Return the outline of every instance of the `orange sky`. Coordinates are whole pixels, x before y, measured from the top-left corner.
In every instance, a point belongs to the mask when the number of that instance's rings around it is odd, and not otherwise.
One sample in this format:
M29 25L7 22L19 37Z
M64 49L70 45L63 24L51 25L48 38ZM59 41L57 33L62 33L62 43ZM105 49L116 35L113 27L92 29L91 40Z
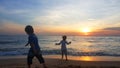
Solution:
M70 0L51 0L53 1L47 0L38 1L40 0L35 1L29 0L24 1L20 0L21 1L12 0L14 1L8 1L4 0L0 2L0 35L4 35L11 34L9 35L21 34L25 34L24 29L26 25L32 25L34 28L36 33L42 35L65 35L63 34L70 35L110 35L120 35L120 1L118 0L92 0L94 1L88 0L76 0L78 1ZM89 32L84 32L84 30L86 31L86 27L89 31Z

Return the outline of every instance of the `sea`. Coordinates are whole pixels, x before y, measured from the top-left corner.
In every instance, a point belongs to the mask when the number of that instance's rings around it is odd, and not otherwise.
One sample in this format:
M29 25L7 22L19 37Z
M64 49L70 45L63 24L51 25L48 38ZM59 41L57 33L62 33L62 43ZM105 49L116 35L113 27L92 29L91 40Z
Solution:
M72 43L68 45L67 46L68 55L75 56L113 56L120 57L120 36L67 36L67 41ZM0 56L22 56L27 55L27 54L29 50L30 46L26 46L25 48L25 44L26 44L28 40L28 36L26 35L0 35ZM61 45L55 45L55 43L59 43L62 39L62 36L47 36L37 35L39 41L39 45L41 49L43 55L60 55L61 53Z

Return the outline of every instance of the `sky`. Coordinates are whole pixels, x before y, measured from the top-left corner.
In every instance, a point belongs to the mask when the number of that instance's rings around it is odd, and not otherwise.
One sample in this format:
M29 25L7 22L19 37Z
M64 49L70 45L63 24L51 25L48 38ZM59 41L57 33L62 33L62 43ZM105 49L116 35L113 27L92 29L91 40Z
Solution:
M9 34L10 35L21 34L25 34L24 29L26 25L32 25L34 29L35 33L42 35L65 35L63 34L70 35L120 35L120 0L0 0L0 35L5 35ZM87 28L88 32L83 31Z

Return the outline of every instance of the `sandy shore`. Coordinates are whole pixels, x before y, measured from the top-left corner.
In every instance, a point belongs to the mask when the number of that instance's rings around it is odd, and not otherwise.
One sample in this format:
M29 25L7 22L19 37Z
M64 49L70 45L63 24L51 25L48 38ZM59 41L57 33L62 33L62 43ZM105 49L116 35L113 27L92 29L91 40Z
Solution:
M46 63L48 67L49 68L120 68L120 57L110 57L106 56L102 57L98 56L90 56L92 57L88 56L81 56L83 57L75 56L69 56L69 60L68 61L62 60L61 61L61 56L59 55L48 55L44 56ZM0 57L0 68L27 68L26 61L26 56L19 56L15 57ZM42 67L36 59L37 58L34 58L32 68L42 68Z

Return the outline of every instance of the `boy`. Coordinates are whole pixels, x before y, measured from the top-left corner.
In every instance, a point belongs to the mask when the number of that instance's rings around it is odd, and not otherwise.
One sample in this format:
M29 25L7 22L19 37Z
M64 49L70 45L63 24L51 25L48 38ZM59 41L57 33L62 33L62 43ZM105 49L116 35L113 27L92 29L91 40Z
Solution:
M62 38L64 39L60 41L60 43L56 43L56 45L60 45L61 44L61 48L62 56L62 60L65 53L66 61L68 60L67 57L67 51L66 44L69 44L67 45L71 44L71 42L67 42L67 40L66 42L67 36L64 35Z
M35 34L34 35L34 30L32 26L29 25L25 27L25 31L28 35L29 36L28 39L28 43L24 46L28 46L29 43L31 47L29 50L29 54L28 52L27 58L28 68L31 68L32 60L34 57L35 56L43 66L43 68L47 68L45 64L44 58L42 56L38 42L38 40Z

